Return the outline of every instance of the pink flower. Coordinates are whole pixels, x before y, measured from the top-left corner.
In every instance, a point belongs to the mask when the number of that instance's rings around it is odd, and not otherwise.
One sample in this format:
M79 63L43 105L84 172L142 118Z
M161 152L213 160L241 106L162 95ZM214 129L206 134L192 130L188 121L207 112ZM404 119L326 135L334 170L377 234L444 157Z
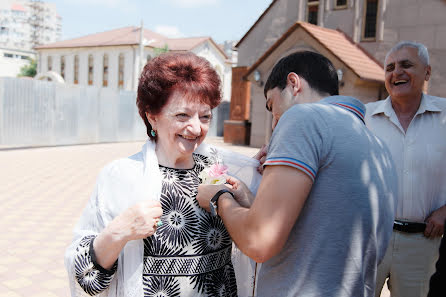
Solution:
M208 173L210 177L217 177L226 174L228 170L228 166L221 164L216 163L216 164L211 165L209 169L209 173Z
M203 184L215 184L213 185L223 184L227 181L224 175L228 172L228 167L222 164L214 164L209 167L205 169L201 172L199 176L202 181Z

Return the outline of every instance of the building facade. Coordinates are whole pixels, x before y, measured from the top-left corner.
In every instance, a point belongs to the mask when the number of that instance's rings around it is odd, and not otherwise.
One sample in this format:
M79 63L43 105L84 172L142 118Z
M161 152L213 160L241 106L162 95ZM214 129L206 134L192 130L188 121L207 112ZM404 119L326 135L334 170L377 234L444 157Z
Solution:
M232 63L221 48L209 37L185 38L179 38L171 39L144 28L142 36L140 27L126 27L118 29L36 47L38 54L38 73L40 74L52 71L60 74L66 83L127 90L132 91L136 90L140 73L145 63L157 55L163 49L172 52L189 51L207 59L216 70L222 80L223 100L230 101L231 77Z
M5 76L14 77L18 75L22 67L29 64L30 59L35 59L36 57L33 49L36 45L58 41L61 37L61 18L57 13L55 4L38 1L12 0L0 0L0 76Z
M0 77L16 76L19 74L20 70L23 66L29 65L31 59L35 58L35 54L33 51L17 50L19 49L1 48L0 46Z
M25 50L32 50L34 46L58 41L61 37L62 23L62 19L57 13L55 4L38 1L12 0L2 0L0 3L0 47L7 48Z
M423 43L428 47L431 57L432 75L427 88L427 93L438 96L446 96L446 87L444 83L446 76L446 1L442 0L273 0L270 5L236 45L238 53L238 67L246 67L252 74L256 69L251 68L260 60L265 59L265 54L271 54L270 50L282 37L286 39L288 30L298 22L307 22L325 28L341 31L373 60L382 65L386 54L389 49L401 40L411 40ZM263 92L258 90L258 84L252 83L250 96L251 108L250 120L251 124L251 145L258 146L267 141L270 133L270 127L260 127L254 122L265 123L269 116L264 110L264 103ZM340 94L355 96L365 102L382 99L386 92L359 92L346 81L340 88ZM301 44L301 49L320 51L317 47L306 44ZM263 69L262 77L267 77L271 68ZM279 53L274 53L279 59L285 52ZM247 78L254 82L256 78L252 75ZM303 43L300 38L296 43Z

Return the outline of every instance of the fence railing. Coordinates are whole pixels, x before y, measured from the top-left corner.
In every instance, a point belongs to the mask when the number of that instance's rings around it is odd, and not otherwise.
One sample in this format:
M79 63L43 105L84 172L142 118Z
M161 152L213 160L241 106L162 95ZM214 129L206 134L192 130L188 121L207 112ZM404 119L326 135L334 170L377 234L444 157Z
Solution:
M0 148L38 146L66 145L109 142L139 141L147 138L144 124L138 113L136 105L136 93L131 91L116 90L108 88L87 87L21 78L0 78ZM229 104L224 104L213 111L214 117L208 135L213 136L222 135L223 122L229 112Z

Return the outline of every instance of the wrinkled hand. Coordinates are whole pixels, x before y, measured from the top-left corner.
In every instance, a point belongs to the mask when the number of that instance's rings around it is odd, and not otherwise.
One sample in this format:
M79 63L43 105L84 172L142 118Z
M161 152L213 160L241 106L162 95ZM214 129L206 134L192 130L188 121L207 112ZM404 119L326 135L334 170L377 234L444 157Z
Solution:
M424 233L425 237L432 238L439 237L443 235L444 229L444 225L446 218L446 206L444 206L440 208L431 213L431 215L425 220L426 224L426 228Z
M259 160L260 164L260 165L257 169L257 170L261 175L263 172L263 165L266 159L267 154L268 150L268 145L266 144L264 144L253 158Z
M153 235L156 231L156 224L162 215L162 209L160 203L152 200L148 200L137 204L131 207L130 207L114 219L109 226L113 233L123 240L128 241L142 239Z
M211 199L219 190L223 189L228 188L225 184L220 185L216 185L200 184L198 188L198 192L196 198L200 206L201 207L205 209L206 211L210 212L210 209L209 204Z

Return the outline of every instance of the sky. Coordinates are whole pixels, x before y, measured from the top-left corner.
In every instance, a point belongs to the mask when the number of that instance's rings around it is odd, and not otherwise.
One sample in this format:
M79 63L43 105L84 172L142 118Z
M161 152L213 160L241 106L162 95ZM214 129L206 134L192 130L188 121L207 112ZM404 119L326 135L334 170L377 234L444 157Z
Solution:
M62 40L69 39L128 26L140 26L142 20L145 28L172 38L187 37L210 36L218 43L228 40L237 41L241 39L267 7L271 4L272 0L48 0L47 2L56 4L57 12L62 18Z

